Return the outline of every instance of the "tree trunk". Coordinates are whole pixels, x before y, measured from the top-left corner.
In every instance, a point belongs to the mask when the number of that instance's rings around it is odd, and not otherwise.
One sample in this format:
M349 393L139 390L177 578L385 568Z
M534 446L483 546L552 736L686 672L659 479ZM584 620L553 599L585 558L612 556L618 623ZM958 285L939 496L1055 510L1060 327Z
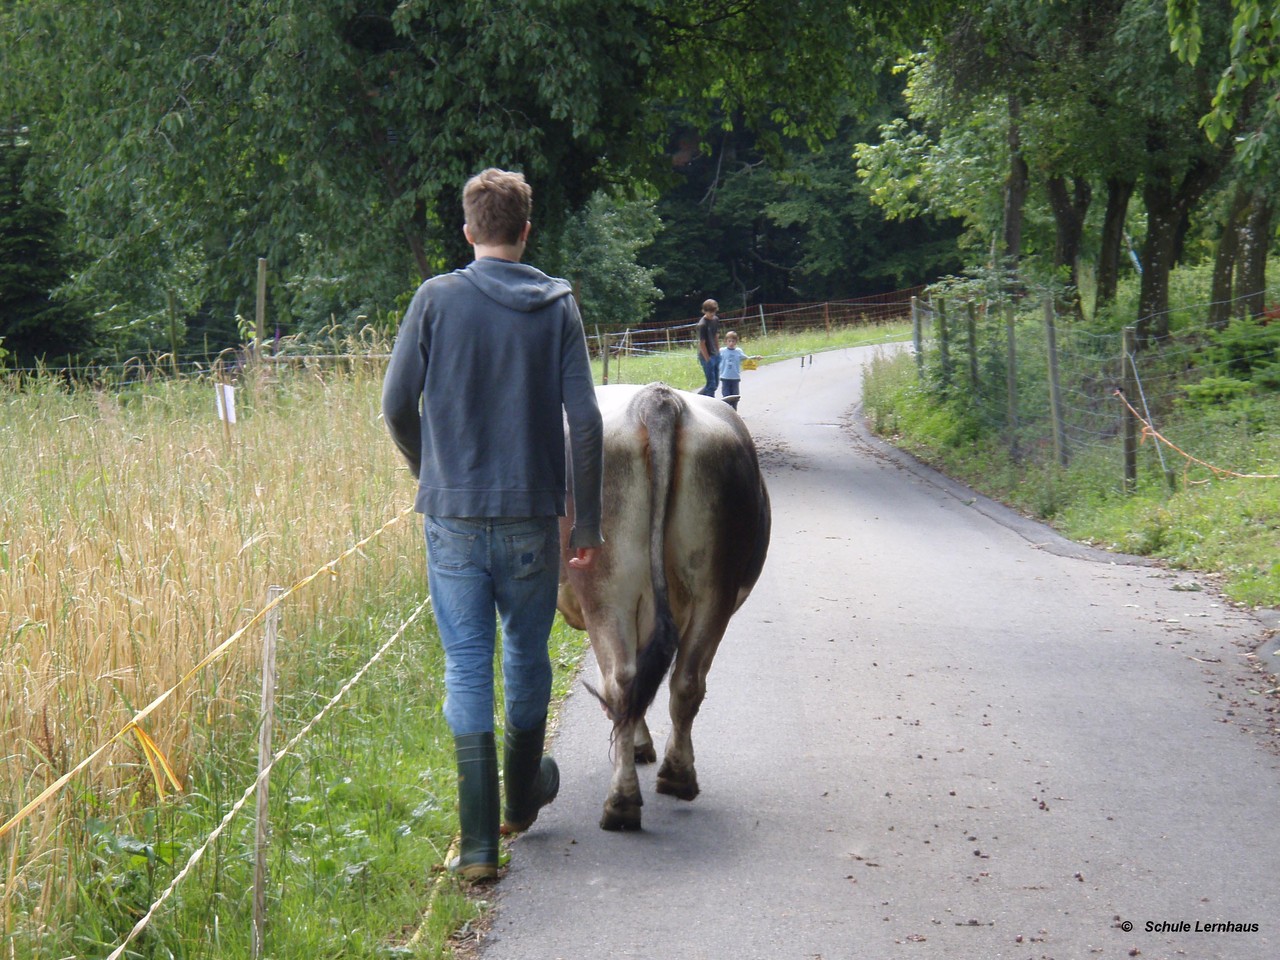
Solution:
M1021 151L1020 136L1020 103L1016 97L1010 97L1008 102L1009 120L1008 142L1010 153L1009 175L1006 181L1003 223L1003 254L1009 261L1016 263L1020 256L1023 215L1029 184L1029 168Z
M1087 181L1081 178L1073 178L1070 191L1065 178L1056 176L1050 178L1047 184L1050 203L1055 222L1055 242L1054 265L1058 270L1065 267L1067 279L1071 289L1070 298L1058 303L1059 313L1072 312L1078 318L1082 318L1079 291L1079 259L1085 220L1092 194Z
M1241 221L1247 209L1250 194L1242 185L1236 185L1231 192L1221 230L1221 234L1215 254L1209 310L1209 325L1217 330L1227 326L1232 313L1233 281L1239 247Z
M1142 279L1136 332L1138 347L1147 345L1151 340L1166 337L1169 332L1168 296L1169 274L1176 260L1189 212L1195 204L1214 183L1225 168L1229 155L1225 148L1196 161L1182 178L1176 180L1153 173L1148 175L1142 191L1148 215L1147 236L1144 246Z
M410 223L405 229L406 239L420 277L424 280L428 279L433 273L424 238L426 225L426 209L424 201L418 200L415 206L414 214Z
M1271 234L1271 225L1274 207L1270 199L1260 191L1252 193L1250 206L1240 232L1239 248L1238 292L1242 315L1249 317L1259 316L1265 311L1266 277L1266 260Z
M1118 277L1124 242L1124 228L1129 202L1135 188L1134 181L1112 178L1107 181L1107 199L1101 238L1101 246L1097 270L1097 287L1095 301L1095 310L1113 301L1117 290Z
M1142 254L1142 273L1136 332L1137 345L1141 347L1149 344L1152 340L1167 337L1169 330L1168 303L1169 276L1172 269L1180 219L1179 198L1173 187L1167 182L1146 183L1142 192L1147 214L1147 235Z

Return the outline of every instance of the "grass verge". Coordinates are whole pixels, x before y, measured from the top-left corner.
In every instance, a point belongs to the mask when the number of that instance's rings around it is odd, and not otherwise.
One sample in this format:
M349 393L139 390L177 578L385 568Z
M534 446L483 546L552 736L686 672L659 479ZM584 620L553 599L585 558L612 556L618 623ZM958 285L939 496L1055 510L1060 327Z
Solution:
M1114 436L1080 449L1065 468L1057 466L1042 447L1013 458L1005 437L961 402L942 402L928 384L920 381L913 356L903 353L875 359L865 377L864 407L873 429L932 465L989 496L1056 527L1069 538L1136 555L1157 558L1177 568L1199 571L1215 577L1228 597L1248 606L1280 608L1280 480L1233 476L1201 467L1167 450L1161 461L1152 438L1142 445L1139 481L1131 492L1123 488L1121 439ZM1206 410L1174 405L1161 425L1161 432L1204 461L1243 474L1280 475L1280 393L1252 397L1248 407Z

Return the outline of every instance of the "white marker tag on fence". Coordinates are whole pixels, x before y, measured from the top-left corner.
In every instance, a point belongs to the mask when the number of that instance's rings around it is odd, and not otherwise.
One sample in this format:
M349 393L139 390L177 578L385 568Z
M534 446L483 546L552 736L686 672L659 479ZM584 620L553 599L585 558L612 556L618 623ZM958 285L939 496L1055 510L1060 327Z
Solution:
M215 385L216 405L219 419L232 424L236 423L235 402L235 386L220 383Z

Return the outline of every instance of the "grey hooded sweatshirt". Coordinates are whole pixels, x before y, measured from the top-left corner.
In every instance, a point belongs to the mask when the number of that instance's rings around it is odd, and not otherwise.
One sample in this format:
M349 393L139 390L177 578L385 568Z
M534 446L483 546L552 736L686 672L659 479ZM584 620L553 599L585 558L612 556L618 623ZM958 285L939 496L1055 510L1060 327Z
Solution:
M429 279L418 289L402 321L383 384L382 409L391 436L419 483L414 509L427 515L471 518L564 516L566 496L565 421L568 426L575 513L570 548L600 546L602 429L581 319L569 285L526 264L485 257L459 270Z

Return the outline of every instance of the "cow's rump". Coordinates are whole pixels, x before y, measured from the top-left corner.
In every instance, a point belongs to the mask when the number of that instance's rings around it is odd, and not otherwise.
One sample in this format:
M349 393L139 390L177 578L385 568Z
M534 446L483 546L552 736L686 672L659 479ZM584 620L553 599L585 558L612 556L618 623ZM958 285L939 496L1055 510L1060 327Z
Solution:
M594 565L582 571L562 563L561 609L570 624L588 630L601 674L597 693L616 726L617 743L634 743L634 750L619 750L602 826L613 829L639 828L641 800L633 762L656 758L643 717L673 661L670 705L673 727L657 789L691 800L698 792L689 730L705 693L706 674L729 619L748 595L761 571L769 539L769 502L749 432L738 414L721 401L652 384L645 386L607 386L596 389L604 424L604 545Z

